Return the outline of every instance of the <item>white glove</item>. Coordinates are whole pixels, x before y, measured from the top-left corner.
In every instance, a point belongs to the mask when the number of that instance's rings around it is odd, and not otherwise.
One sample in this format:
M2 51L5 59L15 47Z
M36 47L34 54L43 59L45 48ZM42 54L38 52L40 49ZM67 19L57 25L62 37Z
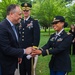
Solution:
M30 55L27 55L26 58L29 59L33 56Z

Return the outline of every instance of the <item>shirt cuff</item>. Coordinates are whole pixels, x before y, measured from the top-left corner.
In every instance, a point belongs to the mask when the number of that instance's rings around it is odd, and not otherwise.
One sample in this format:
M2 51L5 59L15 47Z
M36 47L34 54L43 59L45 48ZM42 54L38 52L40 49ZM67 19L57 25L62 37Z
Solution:
M24 50L24 54L26 54L26 49L22 49Z

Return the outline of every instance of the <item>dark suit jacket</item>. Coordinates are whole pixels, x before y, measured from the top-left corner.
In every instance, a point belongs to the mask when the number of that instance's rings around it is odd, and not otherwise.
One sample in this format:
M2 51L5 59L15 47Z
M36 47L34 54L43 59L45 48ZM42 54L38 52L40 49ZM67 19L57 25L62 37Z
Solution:
M56 71L66 71L64 72L69 71L71 71L71 63L69 55L69 49L72 39L72 35L71 34L67 34L64 30L60 35L60 37L59 35L55 41L54 37L55 39L55 34L51 35L51 36L48 42L47 41L47 45L46 43L42 48L43 48L42 55L44 56L48 54L52 54L51 60L49 64L49 67ZM52 49L51 50L51 48L52 48Z
M23 49L19 49L19 45L14 32L12 29L11 25L10 24L7 20L6 18L4 21L0 23L0 63L2 67L2 71L3 75L7 75L13 73L14 73L15 70L17 66L18 61L18 57L22 57L24 52Z
M24 23L24 19L21 20L21 26L19 26L18 33L19 33L19 42L20 42L20 45L22 48L26 48L30 46L38 46L39 45L39 41L40 41L40 27L39 27L38 21L33 19L33 18L30 17L29 19ZM28 25L31 25L28 27ZM29 28L30 27L30 28Z

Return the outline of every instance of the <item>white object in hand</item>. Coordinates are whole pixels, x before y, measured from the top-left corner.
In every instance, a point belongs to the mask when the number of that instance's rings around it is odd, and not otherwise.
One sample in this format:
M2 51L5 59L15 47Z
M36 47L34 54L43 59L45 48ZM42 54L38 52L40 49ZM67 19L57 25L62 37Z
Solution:
M26 58L29 59L33 56L30 55L27 55Z

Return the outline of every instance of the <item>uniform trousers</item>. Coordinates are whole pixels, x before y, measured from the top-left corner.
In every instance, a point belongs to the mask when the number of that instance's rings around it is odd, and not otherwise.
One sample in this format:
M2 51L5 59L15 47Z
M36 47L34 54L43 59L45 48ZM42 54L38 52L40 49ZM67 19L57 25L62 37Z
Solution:
M27 59L26 56L27 55L24 55L22 61L23 62L19 65L20 75L31 75L31 59Z
M50 69L50 75L65 75L67 73L63 71L55 71L52 69Z

